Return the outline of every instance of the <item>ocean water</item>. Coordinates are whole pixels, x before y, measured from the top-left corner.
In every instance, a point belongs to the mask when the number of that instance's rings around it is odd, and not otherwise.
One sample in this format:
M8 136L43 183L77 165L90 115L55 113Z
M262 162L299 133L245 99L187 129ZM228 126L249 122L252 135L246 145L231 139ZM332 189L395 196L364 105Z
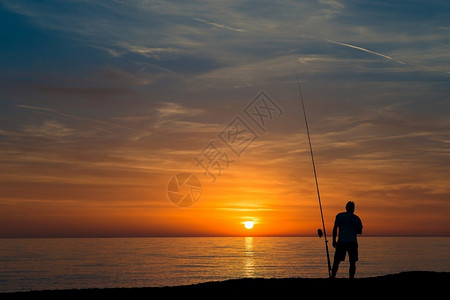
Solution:
M313 237L200 237L196 238L110 238L0 239L0 292L53 289L168 286L181 285L203 282L248 277L278 278L285 277L328 277L324 240ZM359 242L359 260L357 264L357 277L367 277L416 270L450 272L450 238L384 237L360 237ZM338 277L348 277L348 260L341 263ZM334 252L330 242L330 254L332 259Z

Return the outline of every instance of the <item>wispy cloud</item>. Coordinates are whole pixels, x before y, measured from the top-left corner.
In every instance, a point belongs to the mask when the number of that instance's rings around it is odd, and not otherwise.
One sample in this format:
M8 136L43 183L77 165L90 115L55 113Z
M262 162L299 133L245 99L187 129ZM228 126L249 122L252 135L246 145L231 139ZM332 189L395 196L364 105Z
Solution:
M16 105L16 107L32 110L40 113L48 115L54 118L75 122L80 125L89 127L104 133L108 133L110 134L114 133L114 130L121 129L125 129L135 131L138 129L128 127L121 124L89 118L82 117L72 114L67 113L63 113L55 109L50 108L27 105ZM47 129L50 126L46 126ZM55 126L51 127L55 129Z
M53 138L57 139L64 138L69 136L73 133L73 129L67 127L63 124L54 120L47 120L42 124L37 126L31 125L23 125L23 131L35 137Z
M336 0L319 0L318 2L321 4L328 5L335 8L340 9L344 8L344 5L340 2Z
M131 52L143 55L143 56L157 58L155 59L159 59L163 56L174 54L178 54L181 53L181 50L173 48L167 47L150 47L134 45L124 42L123 41L120 45L128 51Z
M223 29L229 30L237 32L245 32L245 30L238 28L236 28L229 26L217 23L208 21L203 19L197 18L193 18L194 20L216 27Z
M425 200L439 201L429 209L448 212L448 172L449 159L448 86L449 57L448 44L449 20L438 14L448 10L448 3L424 1L412 10L405 10L402 3L371 2L370 8L361 2L334 0L300 1L218 1L52 1L4 0L0 6L12 17L1 20L6 27L14 21L14 43L5 44L0 86L2 98L0 110L0 160L5 188L15 180L48 182L41 190L54 199L65 199L67 194L79 193L79 200L100 205L98 195L108 203L110 196L130 204L135 199L171 208L165 193L169 177L181 171L198 172L208 194L199 204L205 215L215 209L221 213L286 212L299 203L295 214L313 215L309 200L315 194L307 143L296 102L295 64L300 63L315 152L327 207L341 208L342 199L358 197L362 207L388 207L393 203L401 203L403 208L414 210L416 203L408 204L413 191ZM212 189L206 186L208 179L192 159L211 141L260 89L266 90L278 100L285 112L282 121L276 122L225 172ZM172 217L157 209L145 212L145 220ZM109 184L94 194L79 192L94 183ZM53 195L55 182L80 184ZM31 195L41 188L19 187L12 195L28 199L19 189ZM116 189L120 184L133 186L143 184L134 194ZM390 224L390 215L380 214L381 218L367 226L373 228L382 223ZM43 34L42 38L29 39L30 34ZM176 226L188 228L187 223L179 221ZM427 13L419 16L421 9L427 7ZM301 219L295 227L304 226Z
M204 112L204 110L196 108L190 108L182 105L178 103L170 102L165 102L167 103L162 103L161 106L156 109L159 115L159 117L163 119L175 116L192 116L197 115Z
M361 47L354 45L349 44L326 39L326 41L332 43L347 47L359 50L365 52L369 53L385 58L396 62L402 64L406 64L406 63L399 60L397 60L387 55L377 52Z

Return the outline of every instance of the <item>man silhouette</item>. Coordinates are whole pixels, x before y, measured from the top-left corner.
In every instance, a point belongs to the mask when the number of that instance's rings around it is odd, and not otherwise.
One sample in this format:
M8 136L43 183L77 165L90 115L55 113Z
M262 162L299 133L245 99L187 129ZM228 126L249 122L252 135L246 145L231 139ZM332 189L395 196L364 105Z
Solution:
M336 217L333 229L333 240L332 244L335 249L334 260L332 270L332 278L335 278L340 262L345 260L346 253L348 252L349 260L349 278L354 278L356 270L356 261L358 261L358 251L357 234L362 234L362 223L359 217L354 214L355 206L354 202L350 201L346 205L346 212L342 212L336 215ZM338 242L335 241L338 234Z

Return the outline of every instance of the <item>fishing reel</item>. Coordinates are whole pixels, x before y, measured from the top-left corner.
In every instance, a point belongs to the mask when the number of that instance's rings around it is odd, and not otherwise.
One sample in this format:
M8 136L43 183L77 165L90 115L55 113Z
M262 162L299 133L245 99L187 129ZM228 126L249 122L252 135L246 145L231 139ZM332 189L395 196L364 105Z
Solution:
M320 229L319 228L317 232L319 237L320 239L323 235L323 231Z

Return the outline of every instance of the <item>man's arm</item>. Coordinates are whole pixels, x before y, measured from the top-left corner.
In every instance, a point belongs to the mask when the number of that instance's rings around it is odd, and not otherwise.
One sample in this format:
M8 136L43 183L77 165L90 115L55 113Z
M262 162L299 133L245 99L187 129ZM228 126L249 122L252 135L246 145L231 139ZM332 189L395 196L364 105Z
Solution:
M358 224L356 230L357 228L356 233L358 234L362 234L362 228L363 228L361 220L360 220L358 216Z
M333 228L333 236L332 245L335 249L336 247L336 240L338 229L338 225L337 227L336 221Z

